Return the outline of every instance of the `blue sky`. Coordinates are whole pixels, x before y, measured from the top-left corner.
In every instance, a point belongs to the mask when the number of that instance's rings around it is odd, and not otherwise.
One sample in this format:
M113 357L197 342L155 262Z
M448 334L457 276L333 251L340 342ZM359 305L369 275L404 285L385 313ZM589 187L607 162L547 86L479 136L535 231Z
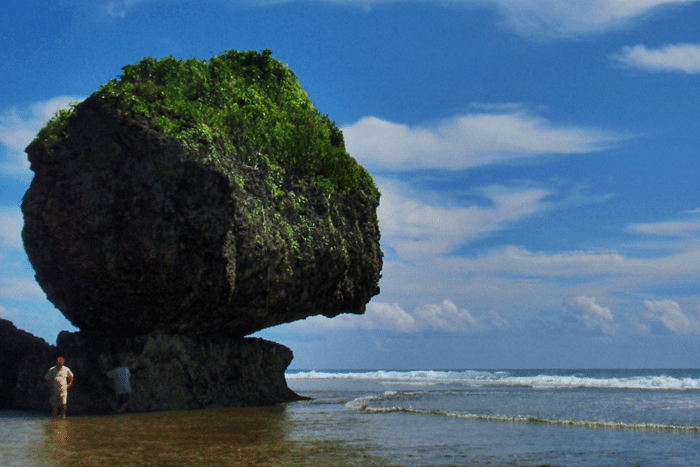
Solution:
M363 316L317 317L262 331L258 335L288 345L296 354L291 368L408 368L697 367L700 351L700 120L697 109L700 93L700 2L695 0L402 0L386 1L80 0L8 1L0 11L0 316L53 343L60 329L73 329L37 286L21 243L22 216L19 206L32 177L24 149L55 110L85 97L121 72L121 67L146 57L208 58L228 50L273 50L273 56L291 68L317 108L337 122L344 132L348 151L371 172L382 193L379 215L385 259L381 289Z

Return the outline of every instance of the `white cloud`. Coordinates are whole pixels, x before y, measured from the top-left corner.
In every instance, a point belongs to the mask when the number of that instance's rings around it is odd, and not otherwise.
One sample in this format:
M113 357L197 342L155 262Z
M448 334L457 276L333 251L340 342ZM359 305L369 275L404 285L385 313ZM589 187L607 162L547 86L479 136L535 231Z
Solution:
M441 304L429 304L416 311L415 317L426 326L431 329L436 331L457 332L465 331L471 329L480 329L482 327L468 310L459 310L457 306L452 302L448 300L444 300Z
M624 28L632 21L646 19L659 7L679 6L693 3L698 0L513 0L324 0L328 3L357 6L364 11L370 12L373 6L384 4L404 2L431 2L441 6L462 7L470 7L477 6L495 9L501 16L506 27L522 37L541 39L575 39L586 35ZM124 19L132 8L147 0L110 0L102 7L105 15ZM300 0L237 0L236 4L267 6L288 3ZM218 0L222 5L229 6L232 2L228 0Z
M427 258L425 263L416 263L416 268L434 276L465 278L482 275L509 277L513 282L519 279L530 278L560 284L581 282L594 283L603 290L611 290L617 287L618 292L630 293L632 288L642 290L646 287L680 286L683 280L687 284L695 284L700 274L700 246L696 243L689 243L686 248L663 255L648 257L635 257L616 251L604 251L590 250L555 252L533 251L523 247L511 245L496 248L476 257L439 257ZM419 277L416 281L429 281L428 277ZM384 284L382 290L388 289Z
M484 206L475 203L469 206L448 206L449 201L442 198L441 203L422 201L432 195L416 193L402 183L386 179L376 179L383 197L378 210L378 216L384 244L395 250L400 257L407 258L429 257L449 253L457 246L466 244L496 231L506 228L512 223L551 208L545 199L553 193L545 189L531 188L508 188L500 186L487 187L478 191L484 202Z
M614 318L610 308L602 306L596 303L596 299L591 296L577 296L569 301L569 306L579 313L578 317L584 324L586 330L593 331L598 330L604 334L613 335L616 333L616 327L614 323Z
M515 244L495 244L491 249L480 249L464 256L458 248L502 230L516 227L514 223L557 208L556 193L525 188L492 187L478 191L483 198L480 203L440 199L436 193L415 192L402 183L381 178L377 182L383 194L378 214L385 257L381 299L398 302L401 306L421 309L423 303L441 303L437 298L448 297L482 317L491 309L511 323L526 323L545 310L557 309L564 302L578 311L577 316L589 330L598 330L609 335L634 329L629 328L631 318L622 321L612 320L611 304L601 305L592 297L618 297L614 303L620 317L632 316L634 307L631 301L618 298L648 295L648 291L672 287L679 291L679 298L694 294L700 282L700 225L693 221L630 225L627 230L643 235L634 244L620 245L618 249L588 249L556 251L542 251ZM678 238L649 240L649 234L674 236Z
M657 49L648 49L643 45L638 45L631 47L624 47L620 53L612 55L611 58L626 67L635 68L656 72L681 72L689 74L700 74L700 44L682 43L684 44L666 45Z
M129 10L135 5L144 1L145 0L114 0L107 3L104 10L107 15L113 17L124 18Z
M533 252L521 247L505 246L476 257L427 257L416 260L389 260L385 262L382 295L368 305L366 316L342 315L333 319L316 317L288 325L291 331L311 335L327 330L373 330L406 333L453 331L463 333L513 330L522 333L534 325L546 310L555 310L564 302L586 330L612 336L619 333L642 332L649 327L644 323L657 321L677 333L700 333L700 318L682 313L676 302L645 302L650 314L641 322L635 321L634 308L629 299L620 298L620 293L630 297L642 295L650 288L656 289L671 284L677 287L679 278L686 277L692 280L700 275L700 251L695 249L663 257L647 258L632 258L613 251L576 251L557 253ZM613 314L610 303L601 304L595 296L619 297L613 301L619 313ZM451 300L434 300L441 296L451 296Z
M403 256L402 259L409 259L419 268L429 267L431 272L440 270L443 274L453 276L459 274L463 277L473 275L507 275L511 277L532 277L555 280L559 278L587 278L591 280L604 277L609 281L614 278L623 278L628 285L662 284L666 281L672 281L676 284L683 278L690 280L700 275L700 221L692 219L687 221L665 221L653 223L630 225L627 230L644 235L640 241L627 245L621 245L621 249L588 249L561 251L536 251L515 244L497 246L478 255L469 257L451 256ZM510 210L499 210L496 202L491 206L499 212L490 213L496 221L491 224L486 223L481 230L475 229L471 237L453 238L454 244L488 234L500 228L507 228L510 222L518 221L517 213L521 211L525 217L556 208L553 203L549 203L542 197L535 197L526 207ZM395 219L381 240L391 246L396 238L401 240L407 229ZM628 246L633 251L654 251L653 255L635 256L625 251ZM672 237L666 241L646 241L648 235ZM432 236L424 234L426 241Z
M652 223L635 224L630 227L631 230L637 233L647 234L660 236L681 237L698 237L700 233L700 219L695 220L683 221L668 221Z
M543 252L534 252L520 246L508 245L494 249L474 258L455 257L441 259L437 265L443 268L448 274L460 271L469 274L508 274L515 277L564 278L570 278L574 276L584 277L592 275L617 275L630 273L634 266L629 263L629 259L620 253L612 251L570 251L553 253Z
M507 25L520 35L537 37L574 38L584 35L618 29L624 27L632 20L646 18L655 9L662 6L680 5L693 3L697 0L522 0L480 0L480 4L495 4L504 17Z
M454 6L483 6L495 8L503 18L506 26L521 36L539 38L577 38L585 35L623 28L631 21L638 19L646 19L657 7L691 4L697 0L524 0L431 0L434 4ZM395 3L400 0L325 0L331 3L359 6L363 9L369 11L372 5ZM264 3L282 3L282 1L269 1Z
M407 333L417 331L420 327L418 322L409 314L402 309L397 303L391 304L376 302L370 302L364 315L343 314L331 319L320 316L315 316L288 325L294 329L304 331L331 330L377 330Z
M324 330L349 330L382 331L404 333L415 333L428 331L439 332L483 332L492 328L503 329L509 328L509 323L495 312L488 313L479 319L475 318L469 311L464 309L460 310L456 304L449 300L444 300L438 304L429 304L421 306L412 314L405 311L396 303L391 304L375 301L370 302L364 315L343 314L331 319L319 316L313 317L287 325L288 329L292 329L298 332L312 333Z
M27 309L19 310L15 308L10 308L0 305L0 318L11 321L18 329L24 330L47 341L47 343L55 344L58 335L61 331L66 330L72 332L78 331L58 310L49 308Z
M478 112L460 116L429 125L411 127L407 125L391 122L374 117L364 117L354 124L342 127L348 151L362 164L370 168L397 170L411 170L431 168L457 170L489 165L527 161L550 155L591 153L605 150L615 146L628 137L613 132L576 126L559 125L536 115L517 105L484 107Z
M0 208L0 247L11 249L23 249L23 243L21 237L21 233L23 226L23 217L19 208Z
M650 321L659 321L668 329L674 333L679 334L700 334L700 316L696 315L690 316L684 313L678 303L672 300L667 300L655 301L645 300L644 304L650 313L648 317Z
M415 306L426 301L435 302L435 298L449 296L454 302L463 304L477 319L489 311L497 312L515 329L525 329L545 311L559 309L562 303L569 304L568 310L578 310L576 315L589 330L599 330L610 335L621 332L636 332L627 320L620 322L607 320L610 303L603 304L589 300L587 309L583 298L572 302L570 297L617 297L614 302L620 316L633 316L635 307L630 297L646 295L650 289L674 288L688 292L679 292L680 298L697 290L700 273L700 246L661 256L635 258L616 251L586 251L544 252L511 245L499 247L475 256L427 256L423 258L388 258L385 262L381 300L397 300L403 306ZM490 321L491 328L499 329L494 321Z
M0 145L6 146L5 155L0 162L0 173L22 179L31 179L31 173L26 155L24 150L48 120L52 118L56 111L67 108L70 103L81 100L81 98L66 96L61 96L49 100L35 103L22 109L10 108L0 113Z

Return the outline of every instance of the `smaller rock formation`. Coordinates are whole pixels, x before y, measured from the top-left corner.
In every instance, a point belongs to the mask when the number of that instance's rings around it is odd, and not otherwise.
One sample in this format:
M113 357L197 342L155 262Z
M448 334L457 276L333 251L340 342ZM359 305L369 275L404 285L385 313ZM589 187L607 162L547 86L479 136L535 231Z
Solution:
M60 355L65 356L66 364L75 375L75 383L69 391L69 415L99 414L112 413L116 408L115 396L106 374L115 359L121 359L131 367L132 392L128 409L135 412L244 406L262 406L305 399L288 388L284 374L293 357L292 351L285 346L258 338L232 339L217 338L199 339L177 335L153 335L127 338L90 336L81 332L73 333L65 331L59 334L56 346L48 345L45 341L15 327L11 322L0 319L0 399L0 409L11 409L50 412L44 377L48 369L55 364L55 358Z
M131 369L132 392L128 410L138 412L244 406L263 406L303 399L287 387L284 372L293 359L292 351L284 346L258 338L247 338L236 340L221 338L198 339L179 335L154 335L125 338L116 337L96 338L80 332L72 333L63 331L57 339L57 349L66 359L66 364L75 375L76 382L69 392L69 413L74 414L93 414L114 412L116 405L115 397L105 373L111 369L115 359L124 360Z
M9 321L0 319L0 409L38 410L47 406L48 402L46 387L43 382L43 378L51 363L55 358L56 348L50 345L44 340L24 331L18 329Z

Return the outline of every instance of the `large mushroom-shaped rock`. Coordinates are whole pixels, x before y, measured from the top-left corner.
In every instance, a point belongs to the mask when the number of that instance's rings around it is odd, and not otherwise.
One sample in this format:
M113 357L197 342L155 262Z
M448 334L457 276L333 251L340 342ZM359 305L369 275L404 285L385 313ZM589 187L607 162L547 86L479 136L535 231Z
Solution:
M25 220L22 238L37 279L50 301L78 328L91 334L133 336L155 333L241 337L265 328L319 314L330 317L343 313L363 313L370 298L377 294L382 262L376 213L380 195L369 174L346 153L342 135L333 122L314 108L291 71L270 56L269 50L262 53L229 51L209 60L144 59L70 109L58 112L26 150L35 176L21 204Z

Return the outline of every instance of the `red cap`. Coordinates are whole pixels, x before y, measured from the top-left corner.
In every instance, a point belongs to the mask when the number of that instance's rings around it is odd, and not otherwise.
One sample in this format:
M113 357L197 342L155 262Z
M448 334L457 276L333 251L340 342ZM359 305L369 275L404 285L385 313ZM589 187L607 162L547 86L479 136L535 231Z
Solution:
M57 360L57 362L63 364L64 362L64 358L62 357L58 357Z

